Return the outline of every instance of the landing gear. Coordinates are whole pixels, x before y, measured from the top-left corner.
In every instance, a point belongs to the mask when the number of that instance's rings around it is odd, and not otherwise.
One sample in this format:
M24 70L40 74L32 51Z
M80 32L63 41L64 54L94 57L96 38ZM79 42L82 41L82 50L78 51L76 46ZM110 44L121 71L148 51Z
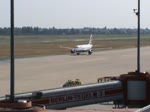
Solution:
M81 54L79 53L78 51L77 55Z
M71 49L70 53L74 53Z
M91 55L92 53L91 49L89 52L88 50L88 55Z

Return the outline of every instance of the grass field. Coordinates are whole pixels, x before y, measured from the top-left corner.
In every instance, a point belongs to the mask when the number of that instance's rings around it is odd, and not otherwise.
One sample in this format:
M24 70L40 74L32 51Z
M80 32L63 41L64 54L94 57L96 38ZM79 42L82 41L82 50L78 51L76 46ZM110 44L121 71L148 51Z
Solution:
M15 54L16 58L25 57L44 56L49 55L53 55L70 54L70 50L69 49L65 49L59 47L61 46L74 47L75 45L84 44L88 43L89 35L70 35L66 36L62 35L58 36L42 36L37 35L33 36L15 36ZM93 35L93 46L94 44L93 50L96 51L109 50L111 49L106 49L111 47L113 48L110 50L118 49L132 48L136 47L136 35ZM10 54L10 44L9 46L10 41L10 37L8 36L0 36L0 59L2 59L9 58ZM150 35L141 35L141 46L150 46Z

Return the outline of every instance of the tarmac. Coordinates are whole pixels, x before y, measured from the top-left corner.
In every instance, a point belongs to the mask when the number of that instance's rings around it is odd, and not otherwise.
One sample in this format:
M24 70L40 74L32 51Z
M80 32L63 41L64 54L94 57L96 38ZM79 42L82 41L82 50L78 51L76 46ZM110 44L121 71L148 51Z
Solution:
M67 80L71 80L80 79L83 85L84 84L91 83L95 83L97 82L97 78L107 76L118 76L121 74L125 74L131 71L135 71L137 68L137 49L135 48L131 48L133 49L115 50L96 52L96 51L91 55L84 54L78 55L72 55L68 53L68 55L63 55L49 56L39 57L25 58L15 59L15 93L19 93L33 91L41 90L45 89L56 88L62 87L62 86ZM10 80L10 60L0 60L0 96L3 96L7 94L10 94ZM142 48L141 49L141 71L149 71L150 69L150 62L149 64L150 56L150 47L144 47ZM85 110L86 108L91 112L96 110L89 110L92 108L87 108L88 107L86 105ZM98 105L97 107L93 109L99 109ZM80 109L80 107L78 108L74 108L76 109Z

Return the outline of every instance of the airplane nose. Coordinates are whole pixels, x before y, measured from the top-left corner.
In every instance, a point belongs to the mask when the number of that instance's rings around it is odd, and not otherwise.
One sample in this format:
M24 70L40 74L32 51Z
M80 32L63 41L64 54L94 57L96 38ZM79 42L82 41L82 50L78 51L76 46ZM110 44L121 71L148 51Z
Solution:
M69 52L74 53L74 50L73 49Z

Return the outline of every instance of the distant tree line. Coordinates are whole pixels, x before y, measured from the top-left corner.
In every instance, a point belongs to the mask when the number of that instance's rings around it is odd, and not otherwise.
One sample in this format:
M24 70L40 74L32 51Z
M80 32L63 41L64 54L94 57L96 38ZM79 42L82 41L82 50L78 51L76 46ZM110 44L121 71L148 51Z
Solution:
M102 28L93 28L89 27L79 28L71 28L61 29L53 27L52 28L48 28L32 27L24 27L20 28L16 27L15 30L15 35L72 35L76 34L74 35L90 34L135 34L137 33L137 29L125 28L108 28L106 27ZM0 28L0 35L10 35L10 28L6 27L2 28ZM146 28L145 29L141 29L141 34L150 34L150 29Z

